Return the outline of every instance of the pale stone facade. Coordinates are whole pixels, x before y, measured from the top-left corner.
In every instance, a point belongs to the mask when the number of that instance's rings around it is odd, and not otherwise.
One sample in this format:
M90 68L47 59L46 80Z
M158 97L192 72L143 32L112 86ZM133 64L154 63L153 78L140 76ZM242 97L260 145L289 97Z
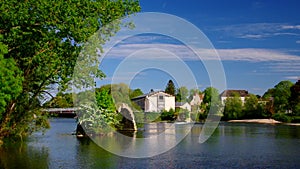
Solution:
M173 96L162 91L158 91L156 92L151 92L147 94L143 95L137 97L132 99L132 101L139 105L144 112L160 112L164 110L168 111L171 109L175 110L175 96Z

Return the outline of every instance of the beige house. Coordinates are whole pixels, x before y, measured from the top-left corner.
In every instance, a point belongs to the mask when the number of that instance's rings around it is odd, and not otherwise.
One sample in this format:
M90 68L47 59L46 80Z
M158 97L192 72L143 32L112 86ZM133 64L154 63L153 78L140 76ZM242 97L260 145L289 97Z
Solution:
M249 95L248 91L244 90L225 90L225 91L221 93L221 96L220 94L222 104L225 104L226 99L230 97L234 97L234 96L236 93L239 97L240 95L240 98L243 104L245 103L246 96L247 98Z
M176 108L180 108L186 110L191 111L191 105L189 103L185 102L186 103L182 102L176 102L175 105Z
M146 112L160 112L164 110L168 111L171 109L175 110L175 96L173 96L162 91L158 91L154 92L151 92L147 94L146 94L130 99L134 102L139 106L140 106L143 111Z
M190 105L193 106L201 105L202 101L203 103L204 94L201 94L201 95L197 93L196 92L193 96L192 100L190 101Z

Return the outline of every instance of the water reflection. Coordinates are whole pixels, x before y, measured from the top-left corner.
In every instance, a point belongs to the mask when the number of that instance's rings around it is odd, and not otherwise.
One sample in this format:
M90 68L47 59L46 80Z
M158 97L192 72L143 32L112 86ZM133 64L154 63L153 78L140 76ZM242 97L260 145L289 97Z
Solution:
M241 124L221 123L217 129L207 142L200 144L198 142L200 132L201 134L202 124L197 124L192 128L190 133L174 148L157 156L149 158L129 158L117 156L107 151L95 144L93 140L86 138L78 139L71 134L75 128L76 124L74 119L53 119L51 122L52 128L43 135L42 133L37 133L28 139L27 143L22 144L18 143L12 143L0 148L0 168L298 168L300 147L300 127L279 125ZM152 151L151 147L155 145L148 142L141 142L135 141L140 137L147 138L160 134L166 129L170 129L169 124L151 124L143 130L131 134L138 137L127 137L132 141L124 140L115 135L108 139L107 137L99 137L95 139L102 141L113 149L117 149L121 147L135 147L138 149L148 144L148 151ZM173 126L160 140L156 138L156 141L163 141L167 144L176 140L175 131L177 134L184 133L188 126L183 124Z
M26 144L16 143L9 143L9 144L2 147L0 147L0 168L48 168L49 154L49 149L44 147L38 148L40 147L35 147L29 146L25 143Z
M92 137L93 141L98 145L102 147L106 150L120 156L134 158L141 158L151 157L155 155L161 154L175 147L178 143L182 141L187 134L190 133L191 128L193 124L185 124L161 123L153 123L144 125L144 130L139 134L133 133L134 137L129 137L123 133L117 132L111 135L105 137L101 136ZM134 136L139 135L139 138Z

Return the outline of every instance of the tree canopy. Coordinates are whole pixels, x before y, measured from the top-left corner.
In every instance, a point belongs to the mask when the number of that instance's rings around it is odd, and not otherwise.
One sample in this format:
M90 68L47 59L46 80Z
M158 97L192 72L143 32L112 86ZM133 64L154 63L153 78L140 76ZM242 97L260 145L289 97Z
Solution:
M175 98L177 102L188 102L189 98L188 99L189 95L189 90L186 88L188 87L182 86L181 87L177 89L176 96Z
M289 101L290 101L291 107L293 114L300 116L300 80L299 80L290 88L291 94Z
M58 84L61 90L66 89L67 85L71 78L75 64L83 43L87 41L90 36L100 28L119 18L139 11L140 7L138 1L134 0L104 0L60 1L36 0L21 1L15 0L3 0L0 5L0 34L2 35L0 49L1 65L9 65L9 67L1 66L0 77L2 82L6 81L4 85L11 87L1 88L1 92L4 93L0 102L0 113L2 118L0 120L0 138L15 135L26 135L33 120L33 113L39 118L39 111L37 111L38 103L39 99L50 93L46 92L51 84ZM104 37L112 36L114 32L119 31L117 27L102 37L104 41L108 39ZM100 71L95 75L100 78L105 75Z
M167 85L165 89L165 92L171 95L175 96L175 92L176 92L175 86L172 80L169 80Z
M276 112L284 112L290 109L289 102L289 98L291 95L291 91L290 89L293 85L294 84L290 81L282 81L278 83L274 88L273 99L274 97L274 107Z
M239 95L238 94L234 94L234 96L232 97L227 98L225 102L224 113L223 119L227 120L230 119L238 119L243 117L244 116L243 111L243 105L242 100L241 100Z

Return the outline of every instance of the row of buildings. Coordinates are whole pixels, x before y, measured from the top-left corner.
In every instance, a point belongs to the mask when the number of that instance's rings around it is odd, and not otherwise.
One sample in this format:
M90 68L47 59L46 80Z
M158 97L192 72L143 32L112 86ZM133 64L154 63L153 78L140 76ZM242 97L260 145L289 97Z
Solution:
M196 93L194 94L192 99L189 103L187 102L175 102L175 96L169 94L162 91L152 91L152 92L133 98L132 97L132 101L136 103L144 112L160 112L164 110L168 111L171 109L175 110L175 108L180 108L185 109L189 111L191 111L193 106L201 105L202 101L203 103L204 94L200 94ZM236 94L238 94L243 102L245 102L245 98L249 95L248 91L244 90L226 90L219 96L221 97L221 101L224 105L225 100L229 97L233 97Z

